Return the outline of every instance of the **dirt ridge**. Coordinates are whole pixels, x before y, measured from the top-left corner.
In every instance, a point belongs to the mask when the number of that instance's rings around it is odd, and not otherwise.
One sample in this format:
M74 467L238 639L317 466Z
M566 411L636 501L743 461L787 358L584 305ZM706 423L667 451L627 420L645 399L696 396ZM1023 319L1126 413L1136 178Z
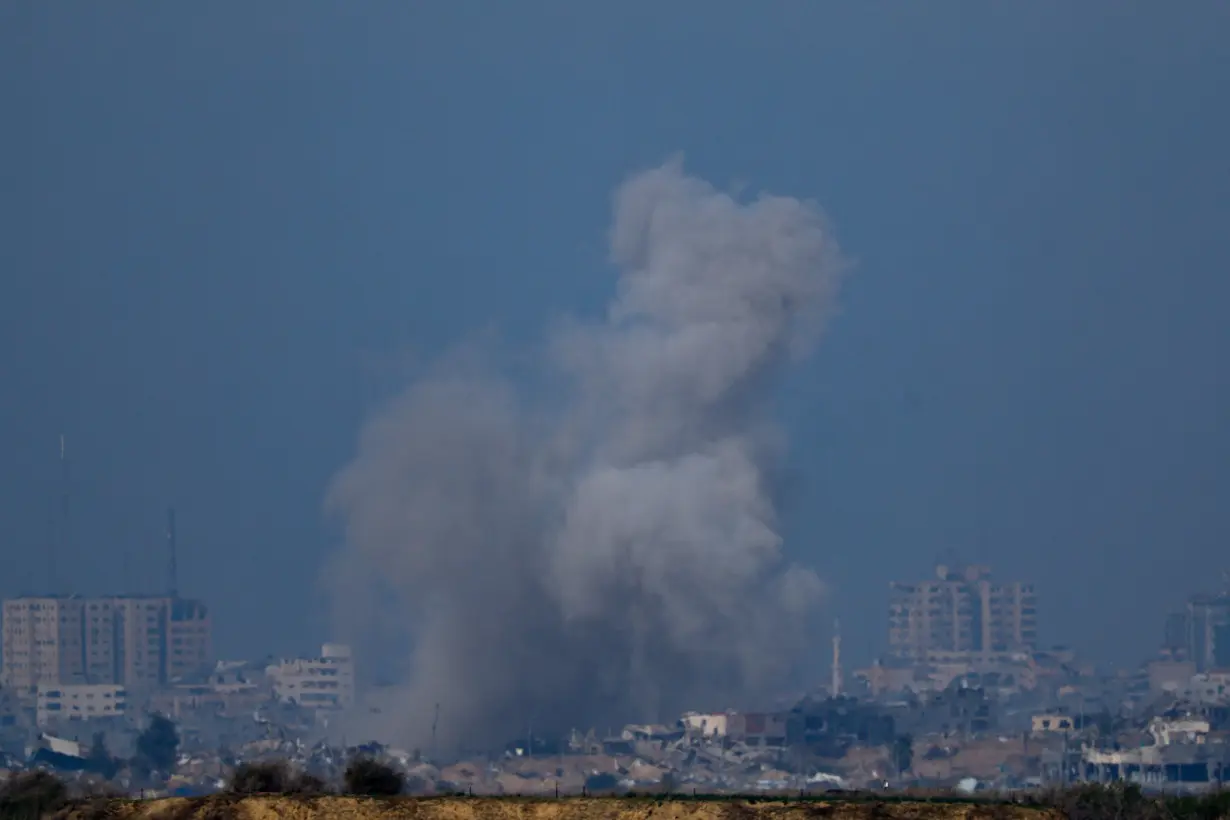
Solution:
M102 800L77 804L56 813L57 820L281 820L821 820L975 820L980 817L1001 820L1056 820L1064 816L1053 809L1007 804L906 801L780 801L739 799L673 800L662 798L568 798L562 799L441 797L380 799L335 796L299 797L269 795L240 797L219 795L202 798L167 798L147 801L127 800Z

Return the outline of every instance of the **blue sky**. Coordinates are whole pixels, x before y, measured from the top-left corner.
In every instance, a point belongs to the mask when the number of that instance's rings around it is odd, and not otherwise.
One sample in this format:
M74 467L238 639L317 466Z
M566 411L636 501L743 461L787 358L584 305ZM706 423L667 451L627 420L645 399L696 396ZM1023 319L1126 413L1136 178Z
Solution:
M351 457L362 420L402 379L408 366L488 329L528 353L560 315L600 311L614 284L604 253L612 189L629 174L683 151L689 170L725 188L795 195L819 201L858 266L818 355L791 375L781 393L794 479L785 509L790 552L829 579L851 655L864 661L883 646L888 580L925 574L943 553L992 563L998 575L1035 581L1041 596L1043 634L1119 662L1136 661L1160 641L1162 615L1190 592L1217 586L1230 534L1230 386L1227 382L1230 218L1230 9L1224 3L1020 2L1016 3L706 2L298 2L208 4L17 2L0 6L0 545L2 594L41 584L59 433L67 431L74 475L74 537L61 575L84 592L161 584L160 529L168 502L179 510L182 588L214 603L220 651L249 655L307 650L328 632L316 577L339 532L321 511L326 482Z

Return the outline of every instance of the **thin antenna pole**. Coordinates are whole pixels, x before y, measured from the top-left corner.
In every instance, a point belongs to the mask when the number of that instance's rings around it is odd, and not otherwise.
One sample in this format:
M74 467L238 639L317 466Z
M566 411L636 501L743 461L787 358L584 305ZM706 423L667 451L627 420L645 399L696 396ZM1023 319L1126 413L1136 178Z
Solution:
M841 645L840 624L839 619L834 619L834 629L832 641L832 663L830 692L832 697L836 698L841 695L842 675L840 652Z
M176 532L175 511L174 507L168 507L167 514L167 520L166 541L168 553L168 593L173 598L178 598L178 590L177 577L178 573L177 562L177 549Z
M432 750L431 748L432 764L439 765L437 738L437 732L440 710L440 703L435 703L433 718L431 729L431 734Z

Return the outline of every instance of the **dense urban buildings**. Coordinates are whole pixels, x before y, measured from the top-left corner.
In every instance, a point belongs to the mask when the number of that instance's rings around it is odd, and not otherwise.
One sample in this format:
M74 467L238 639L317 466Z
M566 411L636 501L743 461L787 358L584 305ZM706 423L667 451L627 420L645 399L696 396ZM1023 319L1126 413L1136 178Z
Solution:
M212 651L209 611L202 602L169 596L130 595L97 597L67 596L28 597L6 600L3 605L3 641L0 685L19 690L34 691L41 685L55 686L109 684L137 688L152 688L200 670L211 661Z
M689 712L663 723L636 723L605 730L581 726L564 738L531 726L502 746L469 748L452 739L438 743L434 723L452 716L434 711L430 747L405 749L363 741L363 748L418 778L418 790L449 789L498 794L596 789L595 772L619 772L619 788L650 789L682 777L696 789L797 790L895 785L953 789L975 781L989 789L1035 790L1082 780L1130 781L1148 788L1199 790L1219 785L1230 768L1230 669L1225 662L1228 594L1192 596L1166 623L1162 652L1138 669L1099 670L1067 648L1037 649L1034 590L1025 582L993 582L986 567L940 566L934 580L895 584L890 633L891 653L845 682L835 639L832 680L797 699L751 711ZM167 788L216 789L237 763L285 754L295 766L332 781L349 753L346 739L380 712L356 693L354 659L348 645L324 644L314 658L213 660L209 643L210 615L201 603L168 596L47 596L12 600L4 603L4 687L0 687L0 751L10 765L90 772L94 741L115 753L117 787L131 790L134 744L156 713L174 722L184 754ZM822 771L793 768L793 759L825 761Z
M1200 594L1189 597L1185 611L1170 615L1166 620L1163 650L1172 658L1190 661L1198 672L1230 668L1230 591L1215 595Z
M938 565L934 580L892 583L893 596L889 612L889 644L891 657L917 662L937 660L946 656L1022 652L1034 651L1037 643L1037 611L1033 584L1018 582L996 582L991 580L989 567L975 565L960 567Z

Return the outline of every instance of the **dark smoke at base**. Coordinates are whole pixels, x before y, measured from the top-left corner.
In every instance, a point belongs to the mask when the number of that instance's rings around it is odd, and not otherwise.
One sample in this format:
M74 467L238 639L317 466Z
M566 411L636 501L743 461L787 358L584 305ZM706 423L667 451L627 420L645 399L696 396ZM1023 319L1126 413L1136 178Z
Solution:
M334 479L327 505L346 522L345 545L330 567L329 580L339 632L355 640L362 660L391 634L405 629L413 646L402 683L369 725L355 729L407 745L429 744L435 704L441 704L440 744L495 745L523 735L528 725L543 733L673 718L687 708L727 708L778 685L807 647L806 624L824 588L812 571L783 564L770 474L784 447L769 415L773 382L781 367L806 351L831 311L843 266L820 212L806 202L769 195L743 204L670 163L632 177L616 192L610 241L618 289L603 321L572 321L552 335L543 368L568 384L565 400L544 405L495 372L479 349L446 358L366 424L355 459Z

